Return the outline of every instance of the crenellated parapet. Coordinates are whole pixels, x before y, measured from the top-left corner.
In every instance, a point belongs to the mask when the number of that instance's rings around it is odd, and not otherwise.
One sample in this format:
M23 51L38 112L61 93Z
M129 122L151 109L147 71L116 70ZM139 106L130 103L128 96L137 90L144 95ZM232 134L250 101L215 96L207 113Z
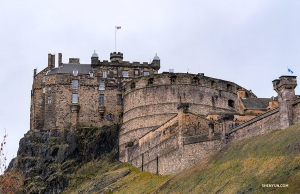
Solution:
M204 76L204 74L174 73L164 72L161 74L156 74L148 76L141 77L135 78L126 84L123 91L123 96L135 90L151 87L161 86L168 85L189 85L194 86L205 87L220 91L224 91L236 94L238 90L243 88L237 84L233 82L223 80ZM244 89L244 92L247 93L247 96L256 97L252 92Z

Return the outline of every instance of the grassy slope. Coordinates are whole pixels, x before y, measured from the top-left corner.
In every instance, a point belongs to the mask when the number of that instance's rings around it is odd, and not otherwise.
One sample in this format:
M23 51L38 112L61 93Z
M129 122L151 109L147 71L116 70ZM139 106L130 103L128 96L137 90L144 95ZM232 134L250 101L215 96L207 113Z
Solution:
M236 142L229 145L223 149L211 158L192 167L175 176L160 176L145 172L141 172L137 169L125 163L123 164L117 162L113 164L106 164L108 167L95 168L89 163L90 167L85 166L81 172L77 172L79 176L87 177L80 180L74 180L73 185L73 191L84 190L104 180L110 180L112 176L115 177L122 172L126 171L130 172L125 176L120 177L103 189L108 192L125 193L227 193L300 193L300 123L287 129L274 131L270 133ZM263 188L261 184L288 184L288 188ZM96 169L88 176L89 169ZM86 193L98 193L98 191L92 192ZM70 190L66 193L71 193Z

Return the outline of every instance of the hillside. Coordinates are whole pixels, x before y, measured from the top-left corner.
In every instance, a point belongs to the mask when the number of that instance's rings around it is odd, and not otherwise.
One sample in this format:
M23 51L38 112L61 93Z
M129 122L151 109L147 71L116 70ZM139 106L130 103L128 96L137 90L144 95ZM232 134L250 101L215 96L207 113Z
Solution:
M114 149L109 153L103 155L99 153L98 157L88 159L84 162L81 158L78 166L72 168L73 172L69 170L66 175L62 170L62 166L55 162L51 165L58 169L54 175L60 175L56 178L67 176L68 180L58 193L102 193L241 193L300 193L300 123L284 130L277 130L270 133L259 136L246 139L230 144L211 157L176 175L172 176L162 176L140 171L136 168L126 163L122 163L116 160L117 149ZM30 189L34 193L38 191L45 193L53 192L53 188L58 186L52 180L51 170L47 170L47 174L41 175L37 174L25 179L25 183L26 187L21 187L20 193L27 193L23 191ZM262 184L288 184L288 187L279 188L275 187L262 187ZM89 135L97 133L87 133L87 130L79 130L80 137L93 137ZM104 139L103 133L99 133L99 139L104 147ZM33 170L28 165L25 172L30 172ZM79 151L82 146L86 148L84 145L78 144ZM33 191L38 184L40 189ZM14 170L21 170L14 166ZM57 143L52 145L57 147Z
M95 185L99 185L101 181L106 180L104 177L109 176L122 177L117 174L127 174L125 177L117 179L110 184L104 187L101 191L117 193L300 193L300 123L287 129L274 131L264 135L242 140L231 144L227 146L211 158L192 167L175 176L161 176L139 171L135 168L127 164L115 164L113 169L105 174L101 173L97 173L76 186L73 191L87 191L81 193L100 193L100 190L95 189ZM281 188L269 187L262 187L262 184L288 184L288 187ZM64 193L70 193L70 188Z

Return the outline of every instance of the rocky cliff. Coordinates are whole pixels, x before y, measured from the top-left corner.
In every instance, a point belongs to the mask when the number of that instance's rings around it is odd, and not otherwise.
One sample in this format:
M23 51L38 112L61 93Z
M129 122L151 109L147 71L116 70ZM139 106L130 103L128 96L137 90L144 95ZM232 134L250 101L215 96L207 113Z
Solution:
M91 161L105 157L112 162L117 161L118 157L117 143L118 139L118 126L116 125L99 128L87 127L78 127L75 131L70 130L45 132L38 132L28 131L20 141L17 157L12 160L6 172L15 172L20 173L25 184L19 188L18 193L60 193L68 187L70 181L74 176L74 172L83 165Z

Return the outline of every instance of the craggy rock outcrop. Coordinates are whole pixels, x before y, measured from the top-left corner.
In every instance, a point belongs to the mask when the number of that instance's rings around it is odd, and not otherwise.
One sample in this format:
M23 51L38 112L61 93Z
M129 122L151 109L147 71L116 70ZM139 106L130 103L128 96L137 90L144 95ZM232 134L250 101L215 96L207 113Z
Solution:
M105 126L101 128L90 128L86 127L77 129L73 131L67 130L62 131L40 132L36 132L30 131L20 140L18 154L16 158L12 160L7 171L17 170L24 178L24 186L21 188L19 193L60 193L68 186L68 182L72 179L72 175L81 165L85 163L103 156L109 153L114 149L117 149L118 133L118 128L117 124L112 126ZM112 160L118 160L117 151L116 153L112 158Z

